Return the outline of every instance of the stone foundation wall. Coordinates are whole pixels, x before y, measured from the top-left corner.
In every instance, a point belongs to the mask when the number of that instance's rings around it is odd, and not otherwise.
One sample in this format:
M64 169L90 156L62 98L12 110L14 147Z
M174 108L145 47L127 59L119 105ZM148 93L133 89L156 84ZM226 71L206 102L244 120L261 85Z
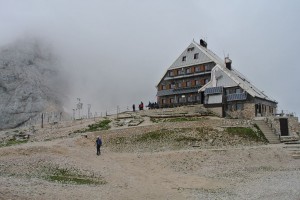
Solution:
M249 127L253 128L253 124L254 124L252 120L244 119L225 119L225 117L222 121L222 125L226 127L226 126L241 127Z
M209 108L207 109L214 113L220 117L222 117L222 107L217 107L213 108Z
M255 116L255 104L253 103L245 103L244 105L243 103L243 108L242 110L230 111L226 112L233 118L244 119L253 119Z

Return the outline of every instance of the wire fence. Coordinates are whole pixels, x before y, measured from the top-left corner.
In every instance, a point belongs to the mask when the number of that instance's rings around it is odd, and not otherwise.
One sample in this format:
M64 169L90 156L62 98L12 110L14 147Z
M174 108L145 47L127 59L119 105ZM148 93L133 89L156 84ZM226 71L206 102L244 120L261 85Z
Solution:
M126 106L121 107L119 106L114 107L116 108L107 109L104 111L100 111L96 112L96 111L91 112L90 109L86 115L79 111L81 110L73 109L73 115L70 115L64 112L44 112L37 115L31 117L24 123L19 127L26 127L39 126L42 128L48 125L53 125L61 123L74 121L76 120L93 119L95 120L100 118L107 117L112 115L116 115L123 112L132 111L132 107Z

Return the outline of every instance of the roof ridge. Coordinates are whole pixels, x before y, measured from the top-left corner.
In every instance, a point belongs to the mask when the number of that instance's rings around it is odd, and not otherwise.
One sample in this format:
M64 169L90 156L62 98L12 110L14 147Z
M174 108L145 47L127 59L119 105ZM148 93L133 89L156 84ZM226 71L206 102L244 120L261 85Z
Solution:
M206 47L203 47L195 41L192 42L192 43L199 47L200 50L204 53L211 59L217 63L215 64L225 65L222 59L216 54L211 50Z
M218 64L212 69L212 73L211 75L212 77L214 72L215 74L215 70L214 69L218 67L221 70L233 81L239 86L243 89L247 91L251 96L260 98L275 102L277 101L268 96L255 86L249 81L247 79L245 76L235 69L233 68L230 70L229 70L225 67ZM212 78L208 83L198 90L198 91L202 91L208 87L212 82Z

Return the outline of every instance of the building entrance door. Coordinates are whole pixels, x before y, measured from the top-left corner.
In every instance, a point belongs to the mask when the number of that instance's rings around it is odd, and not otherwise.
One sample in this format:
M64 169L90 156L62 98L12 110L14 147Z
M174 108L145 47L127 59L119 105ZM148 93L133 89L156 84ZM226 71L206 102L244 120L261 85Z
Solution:
M280 126L281 136L287 136L289 135L288 124L288 119L286 118L279 118Z

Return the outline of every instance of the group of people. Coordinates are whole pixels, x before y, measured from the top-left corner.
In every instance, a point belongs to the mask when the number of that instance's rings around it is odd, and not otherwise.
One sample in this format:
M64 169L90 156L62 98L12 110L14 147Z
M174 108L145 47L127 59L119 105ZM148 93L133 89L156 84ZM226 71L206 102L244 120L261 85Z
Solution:
M139 105L139 110L143 110L144 109L144 105L142 101ZM132 105L133 112L135 112L135 104Z
M158 102L153 102L152 104L149 100L149 103L147 107L149 108L147 109L158 109L159 107L157 103Z
M149 102L148 106L145 106L149 108L147 109L158 109L159 107L157 103L158 102L153 102L153 103L149 101ZM139 110L143 110L144 109L144 105L142 101L139 105ZM135 104L132 105L133 112L135 112Z

